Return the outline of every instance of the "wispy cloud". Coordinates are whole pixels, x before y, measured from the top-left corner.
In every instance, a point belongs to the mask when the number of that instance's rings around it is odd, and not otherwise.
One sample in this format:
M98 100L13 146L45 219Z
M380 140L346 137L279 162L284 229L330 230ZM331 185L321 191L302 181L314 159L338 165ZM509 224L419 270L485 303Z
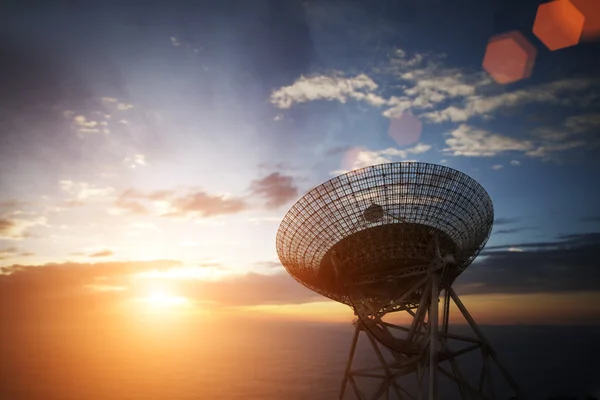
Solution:
M201 191L197 191L174 199L171 203L173 207L173 211L165 214L165 216L177 217L178 216L195 216L208 217L220 215L236 214L247 209L248 205L243 199L224 195L212 195Z
M211 216L234 214L250 208L244 199L227 195L215 195L197 190L165 190L146 192L131 189L122 193L109 211L114 214L124 213L141 214L153 213L158 216L178 218L199 217L213 217Z
M144 154L134 154L134 155L126 157L123 161L123 165L124 164L130 168L134 169L140 167L146 166L147 164L146 158Z
M531 157L535 157L545 159L550 159L557 153L578 148L585 147L587 143L581 139L577 141L571 141L563 143L544 143L539 146L533 150L527 152L526 155Z
M512 234L528 230L535 229L532 227L517 227L515 228L509 228L496 230L495 229L494 234Z
M593 148L600 146L600 138L596 134L600 126L600 114L596 113L585 113L587 114L574 115L567 117L561 125L543 126L537 128L532 131L532 135L536 137L542 143L536 148L527 154L532 157L551 158L554 154L568 150L584 147Z
M365 74L361 74L354 77L347 78L340 75L328 76L321 75L310 77L301 76L291 85L273 91L270 98L272 104L282 109L288 109L294 104L320 100L338 101L344 103L350 99L363 101L375 106L381 106L387 103L385 99L373 93L379 86L369 77Z
M462 124L448 134L450 137L446 139L447 147L443 151L454 156L481 157L488 157L497 156L506 153L520 153L528 157L549 160L553 159L557 154L570 150L589 146L591 142L581 139L566 140L561 142L554 141L557 139L548 140L547 138L541 139L535 137L527 138L516 138L498 134L466 124ZM571 132L561 132L561 135L566 138L573 136ZM513 166L518 166L521 162L513 160L509 163ZM594 139L600 144L600 140Z
M114 188L107 186L97 186L97 185L85 182L75 182L71 180L61 180L59 183L60 187L68 196L68 201L74 204L83 204L93 202L99 202L112 200L115 190Z
M529 88L493 95L473 94L462 97L459 104L453 104L443 109L425 113L422 117L427 120L435 123L448 122L465 122L474 117L490 117L497 111L501 109L520 107L531 104L545 104L562 105L573 103L574 93L583 92L599 85L599 81L587 79L565 79Z
M484 253L485 257L480 260L476 268L458 279L456 289L465 292L490 293L535 293L546 292L551 293L581 291L600 291L600 271L597 267L597 255L600 248L600 233L594 233L584 234L565 236L554 242L542 243L530 243L507 245L500 249L491 248ZM483 283L478 288L462 286L473 282ZM529 249L535 249L535 251L525 251Z
M431 146L423 143L419 143L412 147L403 149L389 148L377 151L369 151L371 150L357 148L348 150L344 160L344 169L333 171L329 174L334 175L338 175L353 170L379 164L402 160L406 162L415 161L406 159L410 157L428 152L431 148Z
M88 256L93 258L108 257L114 255L114 253L110 250L100 250L102 251L95 252L88 255Z
M121 214L148 214L150 210L139 201L131 197L125 192L116 200L112 207L109 208L108 213L117 215Z
M397 50L390 60L388 65L382 68L383 72L393 75L403 86L402 94L389 98L388 105L392 107L385 111L384 115L389 116L399 113L407 109L420 110L434 109L451 100L459 100L477 95L478 89L492 83L490 79L482 72L467 73L457 68L448 67L444 65L444 56L424 53L418 53L410 57L404 50ZM431 120L429 114L425 114L425 120Z
M512 224L519 221L519 219L517 218L496 218L494 221L494 225L505 225Z
M113 124L111 128L112 112L122 113L133 108L133 104L121 101L113 97L101 97L96 99L96 106L94 111L78 112L71 110L62 110L63 117L70 121L73 130L80 139L85 139L93 135L102 134L106 136L111 134L112 129L117 129ZM127 121L121 118L116 124L120 124Z
M10 320L33 318L37 320L46 317L54 321L64 317L71 323L73 318L79 315L87 315L98 310L98 296L110 295L112 297L101 297L101 309L108 310L118 301L123 301L126 296L131 296L131 292L115 293L99 293L95 286L101 283L108 286L118 286L131 287L131 278L141 272L155 270L162 271L180 266L180 262L172 260L83 263L66 262L41 265L13 265L0 268L0 319L4 323ZM90 302L96 301L96 307L90 307Z
M161 286L170 287L181 296L196 302L209 302L217 307L245 305L302 303L317 300L319 295L297 283L294 279L284 272L279 263L271 262L258 262L254 266L264 272L232 276L220 262L208 260L202 261L195 265L186 265L174 260L80 263L58 263L42 265L14 265L0 268L0 321L6 322L17 316L22 319L38 318L50 315L53 322L58 318L67 318L71 324L74 317L110 310L116 304L122 304L132 298L132 288L141 283L159 279ZM120 290L99 290L99 284L103 289L116 288ZM89 307L93 303L101 307Z
M13 240L22 240L29 236L29 229L39 226L47 226L47 218L36 214L37 213L24 213L16 210L15 212L7 213L0 215L0 239Z
M93 134L99 134L101 133L106 134L110 133L107 121L100 121L89 119L83 115L75 115L72 119L74 129L79 137L83 139L86 135Z
M382 114L387 117L395 117L409 109L425 121L433 123L451 122L464 123L473 118L481 118L488 119L501 109L513 109L531 104L542 104L561 105L577 103L581 98L574 95L600 86L600 80L588 79L566 79L543 84L528 88L499 93L496 84L482 71L471 72L445 65L444 55L420 53L409 56L404 50L397 50L386 65L377 68L373 73L395 79L401 89L399 94L387 97L382 96L379 92L380 85L366 73L359 74L353 77L345 77L339 73L309 77L302 76L291 85L274 90L271 95L271 103L280 109L287 109L298 103L303 103L318 100L338 101L344 103L350 100L361 101L376 107L383 107Z
M125 103L118 103L116 108L120 111L124 111L132 109L134 106L133 104Z
M284 175L278 172L275 172L263 178L253 181L250 186L252 193L265 199L266 201L266 207L273 209L278 208L295 199L298 197L298 188L294 183L294 178L288 175Z
M580 219L581 222L585 222L592 223L600 222L600 215L591 215L593 216L589 216L581 218Z
M15 257L19 254L19 249L15 247L7 247L3 248L0 248L0 260L3 260Z
M476 128L466 124L462 124L450 133L450 138L446 139L446 143L448 146L444 151L455 156L464 156L487 157L495 156L502 153L511 151L518 152L526 152L531 150L535 147L532 141L518 139L492 133L483 129Z

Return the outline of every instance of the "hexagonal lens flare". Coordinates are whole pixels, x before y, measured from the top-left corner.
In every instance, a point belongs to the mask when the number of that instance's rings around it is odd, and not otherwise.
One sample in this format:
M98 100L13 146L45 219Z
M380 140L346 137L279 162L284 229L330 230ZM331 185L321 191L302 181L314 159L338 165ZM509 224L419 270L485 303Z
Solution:
M554 1L540 5L537 12L533 28L533 33L552 51L570 47L578 44L582 35L585 19L584 15L568 0L554 0Z
M513 31L508 33L503 34L492 37L489 42L486 51L483 62L483 67L498 84L506 84L527 78L531 75L537 54L535 47L518 31Z
M584 21L583 30L581 36L581 40L596 40L600 39L600 0L570 0L573 5L583 14L585 20Z

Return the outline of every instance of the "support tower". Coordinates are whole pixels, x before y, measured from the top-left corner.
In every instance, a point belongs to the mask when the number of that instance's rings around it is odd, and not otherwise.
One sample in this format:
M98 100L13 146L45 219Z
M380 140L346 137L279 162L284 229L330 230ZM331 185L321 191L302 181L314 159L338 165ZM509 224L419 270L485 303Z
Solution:
M513 397L523 398L516 384L452 287L455 280L472 262L487 242L492 228L494 213L490 197L480 184L463 173L444 166L417 162L382 164L353 171L334 178L311 190L296 203L285 216L277 234L277 250L283 266L301 284L327 297L350 306L356 315L351 349L338 398L375 399L495 399L500 386L509 389ZM362 335L372 350L374 365L363 365L355 362L357 346ZM455 332L450 327L450 315L463 318L468 332ZM474 353L479 353L479 369L472 370Z

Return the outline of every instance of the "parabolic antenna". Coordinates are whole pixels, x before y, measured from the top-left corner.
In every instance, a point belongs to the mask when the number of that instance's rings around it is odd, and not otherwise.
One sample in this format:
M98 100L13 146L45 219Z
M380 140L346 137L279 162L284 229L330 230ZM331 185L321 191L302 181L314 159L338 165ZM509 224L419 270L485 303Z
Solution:
M465 349L453 350L447 340L452 336L448 331L450 302L452 298L477 336L464 341L483 349L495 361L516 395L520 396L518 389L504 367L498 363L497 357L452 289L451 284L471 263L483 248L491 232L494 215L492 202L488 194L480 184L465 174L444 166L418 162L381 164L353 171L334 178L311 190L293 205L282 221L277 234L277 251L282 264L291 276L311 290L352 307L357 317L356 332L339 399L344 397L346 384L350 384L359 399L369 398L357 387L355 380L361 374L351 368L354 351L360 331L366 333L374 348L381 344L393 355L394 361L390 363L380 357L383 382L374 399L393 392L399 397L408 389L397 381L408 374L417 375L418 383L414 398L437 398L437 373L445 360L453 365L449 378L456 381L463 398L489 398L492 383L472 386L462 377L454 360ZM408 313L412 321L408 328L384 321L385 316L400 311ZM438 322L438 304L441 290L444 294L441 330ZM429 369L428 390L421 390L424 369Z

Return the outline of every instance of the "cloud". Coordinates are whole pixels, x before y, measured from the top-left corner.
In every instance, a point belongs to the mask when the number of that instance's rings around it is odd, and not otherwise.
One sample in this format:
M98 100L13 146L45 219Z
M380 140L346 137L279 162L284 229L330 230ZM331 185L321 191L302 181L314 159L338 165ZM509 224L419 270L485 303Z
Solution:
M351 99L365 102L370 105L383 108L382 114L390 119L410 109L425 121L434 123L451 122L466 122L475 117L488 119L501 109L514 109L532 104L571 105L585 103L585 99L576 93L588 92L593 88L600 86L600 79L566 79L539 85L525 89L500 92L498 86L482 71L471 72L451 67L445 66L445 56L440 54L417 53L411 56L399 48L385 64L376 68L374 72L389 84L390 76L396 79L395 86L400 87L399 94L387 98L377 93L379 86L374 79L364 73L348 78L336 73L329 75L317 75L309 78L302 76L291 85L274 90L271 95L271 103L280 109L288 109L295 104L319 100L337 101L344 103Z
M497 165L494 165L490 168L494 170L499 170L503 168L504 166L500 164L495 164Z
M494 221L494 225L506 225L514 223L520 220L517 218L496 218Z
M502 229L495 231L494 230L494 234L512 234L528 230L535 229L531 227L520 227L518 228L514 228Z
M589 233L563 236L554 242L514 244L508 246L488 248L482 255L482 259L467 270L457 281L457 287L463 293L553 293L583 291L600 291L600 271L598 267L598 254L600 250L600 233Z
M274 261L259 262L254 265L266 273L249 273L242 275L226 275L218 280L208 280L179 273L188 271L182 263L172 260L163 261L82 263L66 263L35 266L14 265L0 269L0 314L19 315L23 317L42 315L53 320L57 313L71 319L73 309L89 314L89 299L102 297L102 303L94 303L102 309L137 295L134 287L145 287L144 282L151 283L153 279L160 279L160 283L172 288L174 293L199 302L209 302L218 307L226 307L248 305L305 303L321 299L319 295L305 288L284 272L279 263ZM483 257L458 279L456 289L462 294L479 293L551 293L578 291L600 291L600 271L597 267L597 255L600 248L600 233L589 234L564 236L555 242L549 242L534 249L527 244L505 246L501 249L487 250ZM126 289L109 294L91 290L91 286L100 284ZM206 260L199 263L200 268L219 269L223 266L213 260Z
M266 274L250 273L242 275L226 275L221 280L192 278L185 272L200 269L222 270L222 265L208 260L199 263L197 267L187 267L175 260L84 263L69 262L36 266L16 265L0 268L0 324L31 321L48 321L54 323L65 321L71 325L82 319L88 322L91 315L113 312L121 305L135 297L146 294L146 290L156 281L178 295L199 303L209 303L216 307L225 307L270 304L294 304L314 301L322 297L299 284L292 277L278 269L276 263L267 262L260 266ZM121 290L97 290L101 288L118 288Z
M119 101L119 99L112 97L101 97L101 102L106 106L112 107L115 108L120 111L125 111L133 108L135 106L132 104ZM101 113L101 114L105 115L109 114L105 114Z
M106 186L100 187L90 183L82 182L76 182L69 180L61 180L59 183L61 189L69 195L69 201L75 204L83 204L91 202L100 202L110 200L113 198L114 188Z
M85 263L66 262L62 263L52 263L41 265L13 265L0 268L0 281L1 293L21 291L21 290L30 291L31 297L59 294L65 291L69 292L100 279L108 279L116 277L128 276L141 272L151 270L163 270L183 265L177 260L154 260L152 261L140 261ZM43 290L37 291L32 289L36 287Z
M267 208L275 209L280 207L297 198L298 196L298 188L294 183L293 176L283 175L278 172L275 172L261 179L252 182L250 188L253 194L257 195L265 199Z
M250 208L244 199L225 195L214 195L201 191L187 191L163 190L151 192L144 192L130 189L122 193L108 212L115 214L127 213L138 214L154 213L159 216L180 218L185 217L208 217L238 213Z
M284 268L280 261L262 261L260 262L256 262L255 261L254 266L260 269L271 271L275 270L279 270L279 272L284 272Z
M297 304L324 299L320 295L304 287L285 272L272 272L274 268L270 265L272 271L268 274L250 273L238 276L232 276L221 280L213 281L190 280L182 281L179 289L186 297L200 297L204 300L213 302L218 306L239 306L273 304Z
M585 136L581 134L598 128L596 114L589 114L585 116L567 117L562 128L558 129L551 127L541 127L533 131L531 139L520 139L497 134L466 124L461 124L449 134L450 138L446 139L447 147L444 151L455 156L488 157L500 155L507 152L519 152L529 157L550 160L557 159L557 154L570 150L586 147L591 148L600 146L600 138L593 135ZM521 165L519 161L513 160L509 163L513 166Z
M338 75L330 76L318 75L320 76L306 77L302 76L295 81L292 85L280 88L272 92L270 99L271 103L277 107L283 109L289 109L293 104L302 103L318 100L327 100L331 101L336 100L342 103L346 103L350 99L363 101L375 106L381 106L387 103L386 100L372 92L378 88L378 85L369 77L365 74L361 74L351 78L347 78Z
M244 200L239 198L225 196L211 195L201 191L176 198L172 201L173 211L167 214L167 216L181 216L198 215L204 217L208 217L220 215L234 214L245 210L249 207Z
M600 215L592 215L594 216L589 216L581 218L580 219L581 222L586 222L593 223L600 222Z
M137 214L141 215L150 213L149 209L138 201L132 200L127 197L125 193L119 197L108 211L111 214L119 215L120 214Z
M103 250L101 251L95 252L88 255L90 257L96 258L103 257L108 257L114 255L114 254L112 251L108 250Z
M117 106L117 110L121 111L125 111L133 108L134 106L133 104L125 103L118 103Z
M104 135L110 135L112 127L119 129L115 126L111 126L112 115L108 111L114 111L123 112L131 109L135 106L129 103L123 102L116 98L106 96L95 99L97 109L93 111L88 110L85 114L71 110L62 110L63 117L70 121L72 128L80 139L85 139L91 135L103 134ZM120 119L116 124L127 124L127 121Z
M541 158L546 159L550 159L555 153L578 148L583 147L587 145L585 141L573 141L564 143L550 144L544 144L540 146L533 150L527 152L526 155L533 157Z
M97 126L98 126L98 122L94 121L87 121L85 116L79 115L74 117L74 122L79 126L85 128L93 128Z
M480 88L493 83L483 72L467 73L457 68L449 68L444 65L444 56L424 53L418 53L410 58L404 50L397 50L390 60L388 66L384 67L383 71L396 77L402 84L403 90L401 95L391 97L388 101L389 108L383 114L389 117L402 112L407 109L427 110L435 108L450 101L454 101L475 96ZM430 114L424 114L426 120L431 120Z
M47 218L43 216L40 216L34 213L26 213L19 211L14 211L0 216L0 239L13 240L22 240L29 236L29 229L39 226L47 226Z
M583 134L594 134L600 127L600 113L585 113L587 114L574 115L567 117L561 125L556 124L549 126L540 126L533 130L532 134L541 139L550 142L562 142L566 140L571 139L576 136L581 139ZM584 138L589 140L595 137L590 135Z
M123 160L123 163L130 168L134 169L141 166L145 166L148 164L147 163L145 155L141 154L134 154L134 155L127 157Z
M358 148L354 148L347 151L344 160L344 169L333 171L329 174L334 175L339 175L353 170L375 165L396 161L399 159L406 162L415 161L417 160L407 160L407 157L428 152L431 148L431 146L423 143L419 143L414 146L406 149L389 148L378 151L372 151Z
M55 322L62 319L71 323L78 317L85 317L97 311L110 311L119 302L133 295L128 291L117 293L101 293L91 289L95 285L99 284L128 287L132 276L141 272L153 270L165 270L182 265L176 260L156 260L152 261L81 263L70 262L39 265L13 265L0 268L0 324L20 322L31 320L40 322L44 320Z
M536 128L523 139L493 133L466 123L474 118L489 120L501 110L513 110L520 113L524 106L538 104L561 106L586 106L585 94L595 88L600 90L600 79L582 78L565 79L517 90L500 88L482 71L471 72L446 66L444 56L420 53L409 56L403 50L397 50L387 64L374 69L374 73L385 79L388 86L390 76L396 78L397 95L383 96L377 81L365 73L346 78L337 72L330 75L302 76L291 85L274 90L271 95L271 103L281 109L287 109L296 104L319 100L337 101L343 103L350 100L361 101L382 109L382 116L393 118L409 110L423 121L433 123L453 122L461 124L450 133L445 151L456 156L490 157L509 152L518 152L529 157L545 160L558 160L559 154L573 149L600 147L600 137L589 135L585 138L580 137L583 132L591 132L600 128L600 113L591 113L567 117L561 127L552 126ZM519 162L515 160L510 165L517 166Z
M378 72L396 77L402 84L403 89L401 95L385 98L376 93L380 86L371 77L363 73L351 78L342 77L337 73L330 76L320 75L309 78L302 76L291 85L273 91L270 102L280 109L288 109L294 104L318 100L338 101L344 103L351 99L364 102L377 107L384 107L382 114L391 119L409 109L428 110L453 99L460 99L475 95L478 88L491 83L490 79L482 72L467 74L456 68L447 68L442 64L443 57L426 54L416 54L410 59L403 50L397 50L390 60L388 65L378 68Z
M20 250L19 248L15 247L6 247L4 248L0 248L0 260L4 260L19 257L26 257L34 255L34 253Z
M589 113L573 116L567 118L564 124L565 128L574 133L589 132L596 129L600 126L600 113Z
M5 233L14 228L14 222L8 219L4 218L3 218L1 219L0 220L0 235L4 234Z
M3 260L16 257L19 253L19 252L18 248L14 247L7 247L5 248L0 248L0 260Z
M566 118L561 125L543 126L537 128L532 131L532 135L542 141L538 147L526 154L531 157L537 157L548 160L556 159L556 153L579 148L596 148L600 146L600 138L596 134L600 126L600 113L586 113L588 114L573 115Z
M29 203L25 202L14 200L10 200L6 201L0 201L0 210L7 211L12 211L20 207L28 204Z
M459 105L452 105L440 110L433 111L423 114L421 117L431 122L437 123L448 122L465 122L474 117L487 117L502 109L521 107L530 104L543 104L566 105L573 103L574 93L583 92L599 85L600 81L588 79L566 79L524 89L488 96L476 93L464 96Z
M389 118L396 117L411 108L420 109L429 109L450 99L473 95L478 87L491 81L482 73L467 75L457 69L443 68L437 58L419 54L407 61L405 53L399 50L396 58L391 59L391 65L384 69L393 74L406 84L402 95L385 98L375 93L380 87L372 78L365 74L360 74L350 78L344 77L337 73L330 76L324 75L319 75L308 78L303 76L298 79L291 85L273 91L271 95L271 103L281 109L289 109L295 104L319 100L338 101L345 104L349 99L361 101L376 107L385 107L382 114Z
M462 124L450 133L451 138L445 139L448 146L444 151L455 156L490 157L498 155L505 152L529 152L535 147L532 141L513 138L492 133L485 130L476 128L466 124Z
M89 119L83 115L77 115L72 111L67 110L63 112L64 116L71 119L73 128L77 134L79 138L85 138L86 135L95 134L110 134L110 129L108 128L108 124L106 120L101 121ZM100 115L106 119L106 114L102 113Z

